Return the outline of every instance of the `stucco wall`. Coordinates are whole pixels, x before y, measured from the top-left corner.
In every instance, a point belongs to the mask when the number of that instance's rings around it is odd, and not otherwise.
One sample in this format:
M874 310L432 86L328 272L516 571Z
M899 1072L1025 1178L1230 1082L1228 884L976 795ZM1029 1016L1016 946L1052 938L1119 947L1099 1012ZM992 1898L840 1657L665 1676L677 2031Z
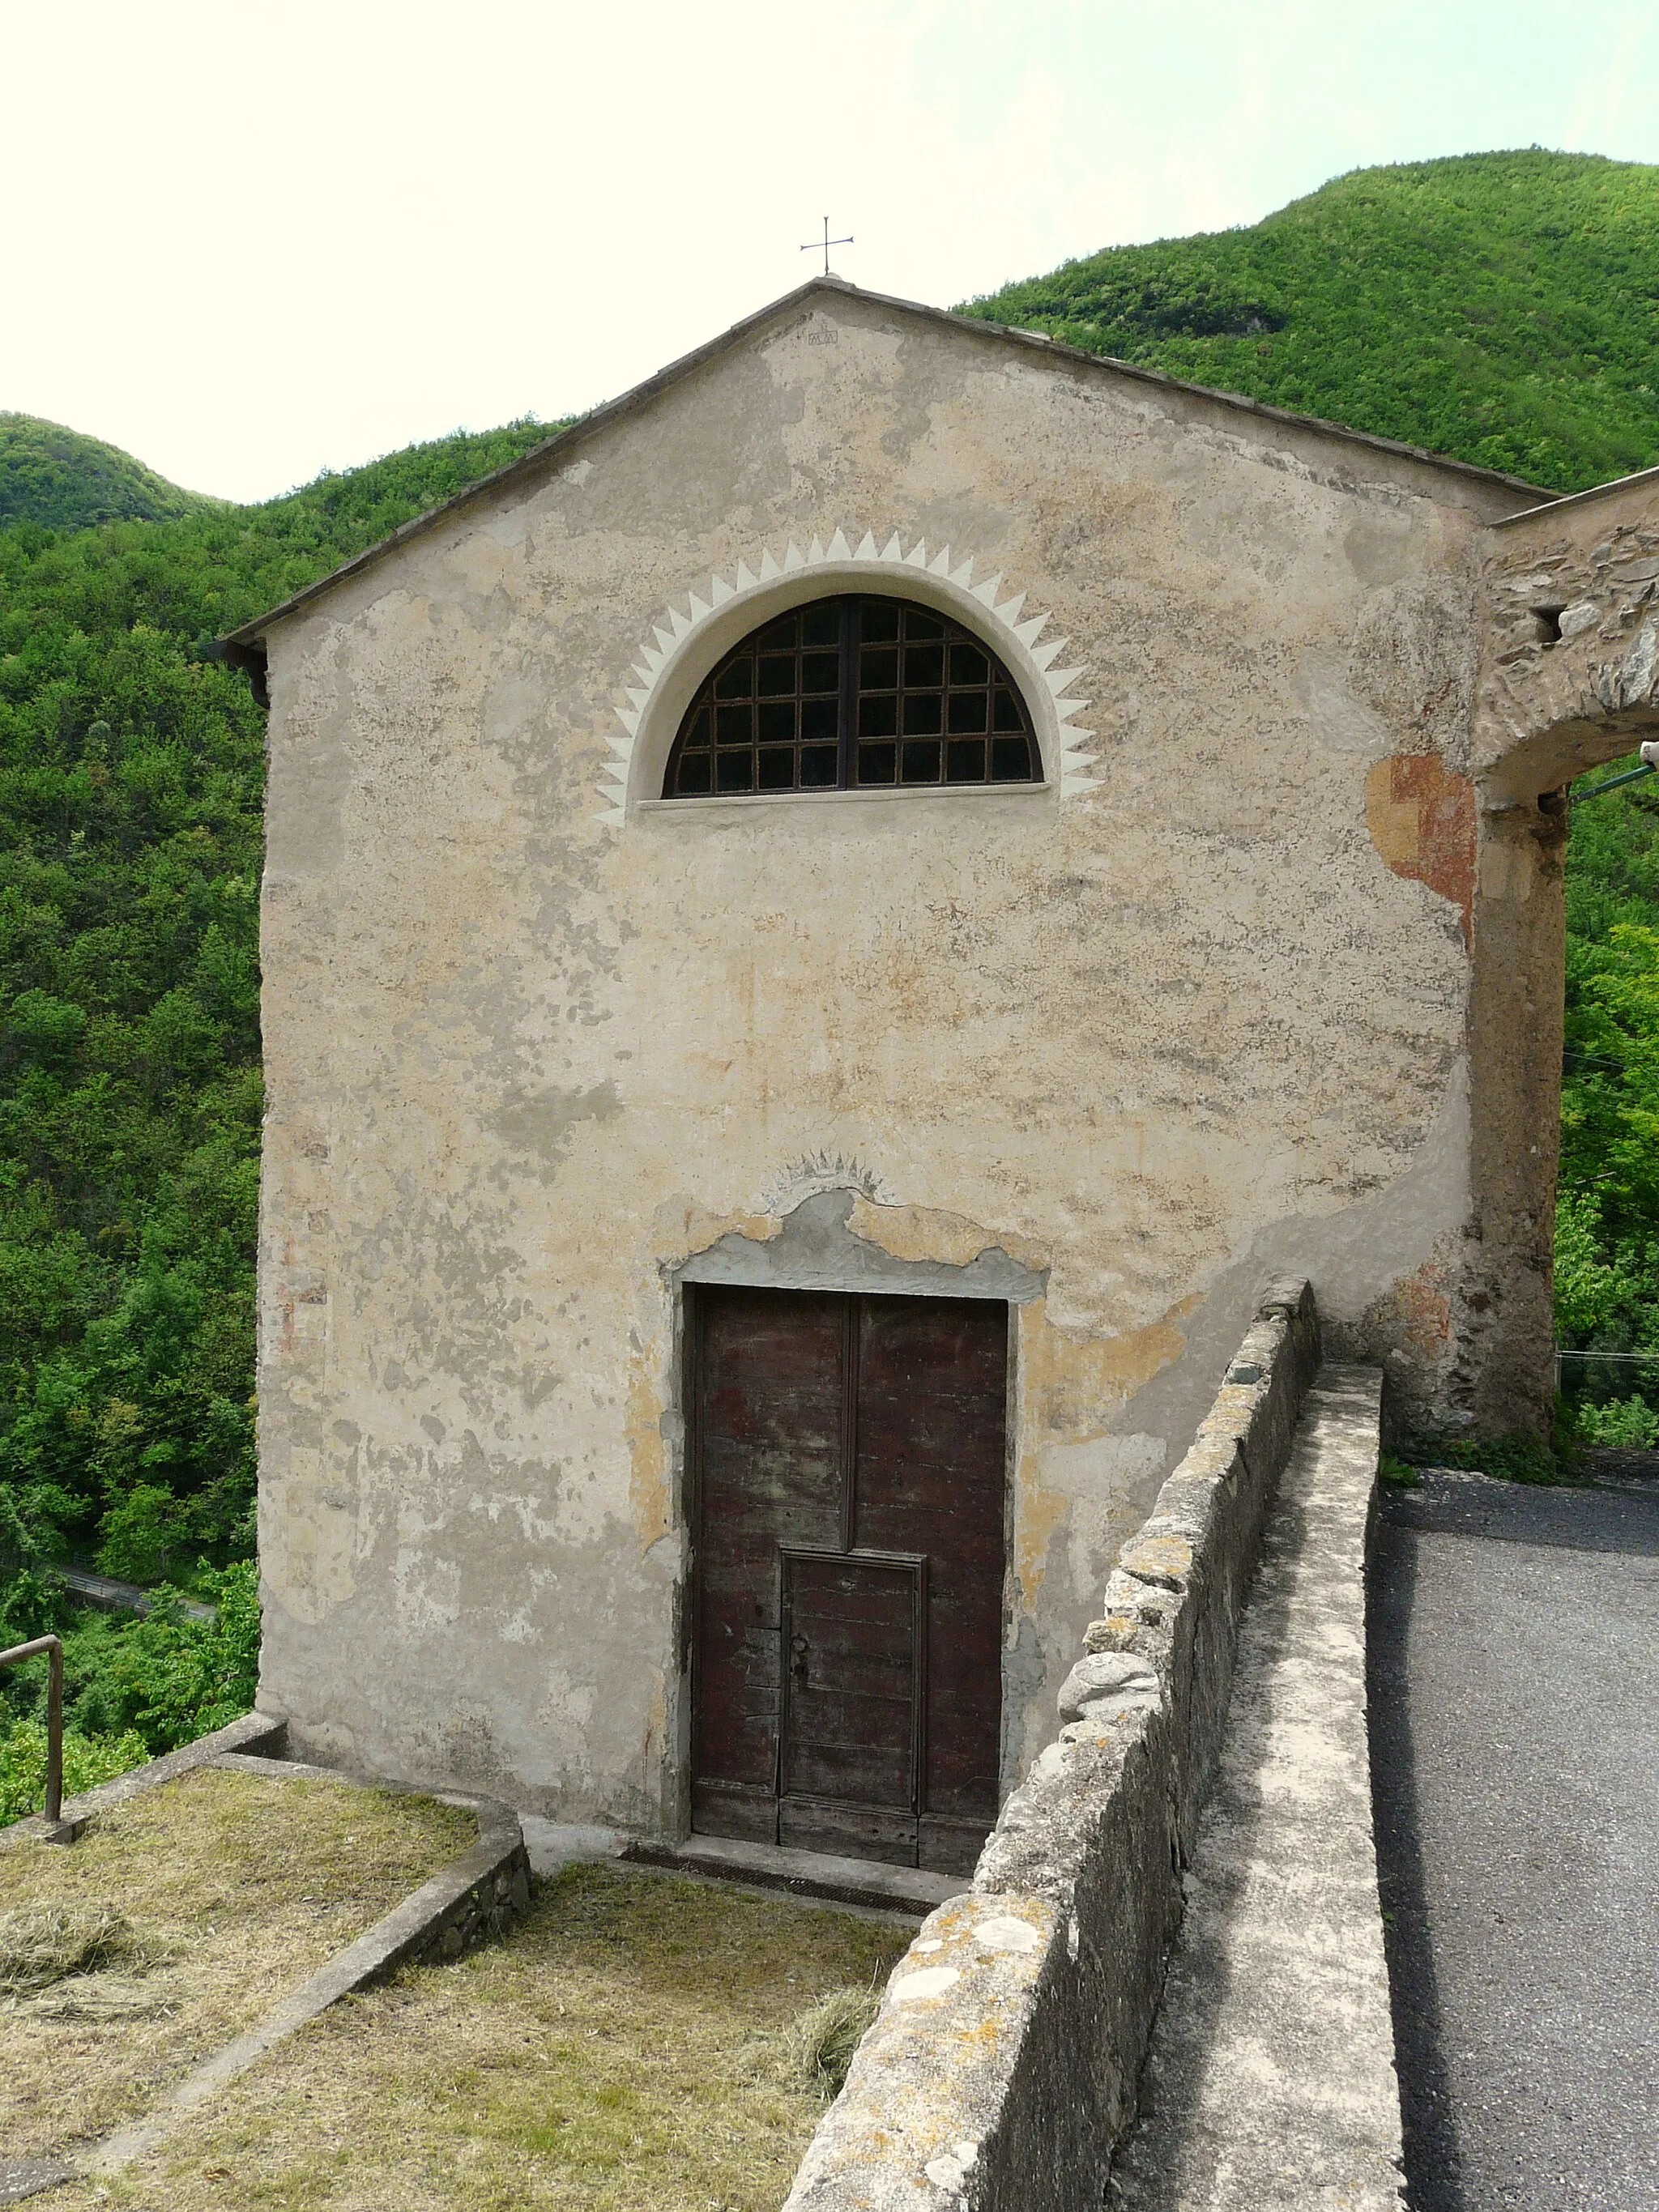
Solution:
M1387 1360L1407 1405L1446 1411L1472 1215L1468 941L1478 836L1471 750L1482 526L1522 502L1503 486L825 289L271 626L261 1431L266 1709L289 1716L299 1749L488 1789L536 1810L656 1826L684 1817L684 1522L679 1283L727 1264L765 1270L805 1200L834 1269L915 1267L915 1287L962 1287L1016 1302L1004 1770L1010 1783L1044 1741L1047 1710L1116 1551L1186 1446L1269 1273L1307 1274L1338 1355ZM978 621L1034 692L1052 775L1043 789L652 804L668 692L725 634L817 587L908 591ZM1086 708L1063 736L1033 655L1060 637ZM638 697L644 648L665 665L658 702ZM1050 615L1029 654L1007 623Z

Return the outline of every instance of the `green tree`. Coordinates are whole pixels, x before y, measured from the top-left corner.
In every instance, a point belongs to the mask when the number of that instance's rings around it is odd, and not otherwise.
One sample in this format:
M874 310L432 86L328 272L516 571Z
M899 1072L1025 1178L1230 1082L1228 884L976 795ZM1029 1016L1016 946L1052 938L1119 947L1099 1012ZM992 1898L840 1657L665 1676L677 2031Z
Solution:
M242 678L211 656L212 639L550 434L527 421L483 436L457 434L250 509L191 501L173 518L64 531L28 520L0 532L0 1573L78 1551L133 1580L150 1581L201 1553L222 1562L252 1549L253 1273L260 1114L258 938L264 721Z
M1561 489L1580 489L1659 460L1659 167L1531 149L1363 170L1339 178L1247 228L1099 252L969 303L966 313L1039 331L1061 341Z

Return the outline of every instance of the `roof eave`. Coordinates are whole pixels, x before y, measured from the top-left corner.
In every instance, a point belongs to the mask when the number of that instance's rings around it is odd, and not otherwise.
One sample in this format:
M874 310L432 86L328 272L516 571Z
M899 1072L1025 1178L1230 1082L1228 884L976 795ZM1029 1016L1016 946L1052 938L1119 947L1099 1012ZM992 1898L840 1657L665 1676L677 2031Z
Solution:
M1492 527L1501 528L1524 522L1556 509L1574 507L1648 483L1659 488L1659 466L1632 472L1573 493L1553 495L1540 503L1498 519Z
M759 327L826 290L998 343L1021 346L1046 359L1058 359L1221 405L1261 421L1314 432L1527 498L1532 514L1565 496L1518 478L1235 393L1208 387L1007 325L862 289L842 278L820 274L763 307L536 447L403 525L356 556L219 641L226 647L259 648L269 629L444 519L512 483L642 407L673 384L738 343Z
M668 386L738 342L767 320L793 307L827 281L818 276L658 371L617 398L598 406L558 433L404 523L381 539L268 611L225 635L223 644L252 645L262 642L266 629L441 520L545 463L548 459L643 406ZM830 285L853 290L831 278Z

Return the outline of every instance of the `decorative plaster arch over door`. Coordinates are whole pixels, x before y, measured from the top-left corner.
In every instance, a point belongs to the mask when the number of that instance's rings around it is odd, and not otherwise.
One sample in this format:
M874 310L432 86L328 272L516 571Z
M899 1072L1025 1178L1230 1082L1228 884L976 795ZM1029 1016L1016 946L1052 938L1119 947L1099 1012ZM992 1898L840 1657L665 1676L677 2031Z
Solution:
M973 556L954 562L948 545L931 556L922 538L906 551L896 530L881 549L867 530L854 549L839 527L826 544L816 535L804 554L792 539L781 560L763 546L757 570L743 561L731 576L714 575L707 594L690 591L686 612L672 604L632 672L639 679L617 712L625 734L610 738L613 756L602 772L600 821L622 830L632 805L657 798L680 721L702 679L722 655L768 617L839 590L900 596L933 606L977 634L1005 663L1025 698L1042 756L1044 786L1000 786L994 795L1000 803L1009 792L1047 787L1062 803L1097 787L1092 732L1072 721L1091 702L1066 695L1085 672L1085 665L1054 667L1068 641L1064 636L1040 642L1048 615L1026 616L1024 590L1000 599L1005 580L1000 571L975 585ZM811 803L815 794L796 793L790 803Z

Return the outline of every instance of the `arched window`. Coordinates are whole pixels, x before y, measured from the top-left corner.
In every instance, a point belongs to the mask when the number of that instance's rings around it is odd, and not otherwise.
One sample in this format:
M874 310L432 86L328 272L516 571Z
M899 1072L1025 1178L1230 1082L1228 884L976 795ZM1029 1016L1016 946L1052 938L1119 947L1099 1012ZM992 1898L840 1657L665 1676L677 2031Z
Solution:
M694 698L676 738L665 777L665 798L858 788L983 786L1039 781L1040 755L1024 702L1003 664L969 631L930 609L891 597L848 597L820 599L778 617L750 634L720 663Z

